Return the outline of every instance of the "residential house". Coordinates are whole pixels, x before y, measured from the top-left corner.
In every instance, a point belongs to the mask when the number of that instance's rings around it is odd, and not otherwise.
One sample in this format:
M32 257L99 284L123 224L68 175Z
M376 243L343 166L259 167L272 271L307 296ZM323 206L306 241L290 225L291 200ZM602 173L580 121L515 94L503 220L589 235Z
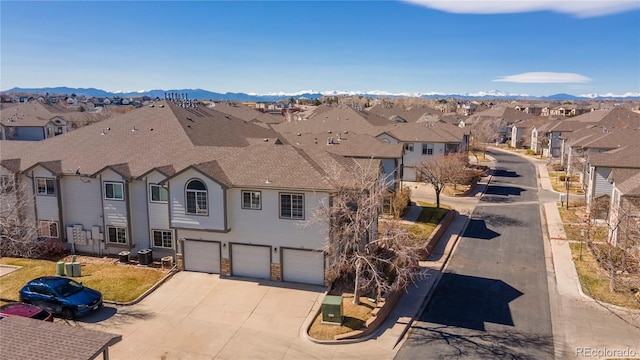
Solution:
M511 133L510 146L514 148L519 148L519 149L527 147L531 149L535 148L533 145L532 137L530 137L533 128L541 125L550 121L546 118L540 117L535 117L525 120L518 121L511 125Z
M164 100L71 132L25 146L25 142L3 141L0 165L4 173L16 175L20 180L31 184L36 207L25 216L40 225L41 236L60 239L76 252L103 256L128 251L135 256L137 251L151 249L154 258L182 255L185 270L316 284L325 284L325 259L322 251L328 232L327 223L313 218L319 207L330 201L332 186L326 179L327 172L340 166L345 172L369 160L351 158L322 150L286 145L275 131L264 125L245 121L209 108ZM384 160L375 160L379 168Z
M19 104L11 105L3 104L0 121L0 140L21 140L36 141L63 134L68 131L67 121L61 115L53 114L46 109L40 102L33 101L26 104Z
M564 141L569 133L582 129L595 126L599 126L605 129L615 128L626 129L640 128L640 115L621 107L614 107L607 110L595 110L573 118L569 120L554 120L538 128L539 133L548 140L549 154L554 158L560 158L562 164L566 164L568 152L567 145Z
M610 197L613 189L613 184L616 180L616 174L619 174L620 169L632 169L640 171L640 147L636 146L626 146L601 153L593 153L588 155L585 164L585 174L586 188L585 195L588 208L597 203L596 199L604 197L608 199L607 203L611 201Z
M640 170L634 169L618 170L619 173L615 175L615 180L613 185L608 223L610 224L609 237L609 241L612 245L621 247L635 251L636 254L640 254Z
M283 118L280 116L275 116L255 109L246 105L229 102L219 102L212 105L211 107L215 110L230 115L248 122L268 124L275 124L283 122Z
M472 115L465 121L466 125L473 126L477 124L484 124L489 123L494 125L498 130L495 141L502 143L510 141L512 136L512 125L520 121L535 118L535 115L527 114L510 107L504 106L497 106L492 108Z
M468 148L469 134L468 130L442 122L430 123L397 122L367 111L359 111L349 107L334 107L320 106L315 113L309 115L306 120L297 121L273 125L273 128L290 140L290 134L326 134L327 138L335 137L339 134L360 134L369 135L381 141L391 144L402 144L404 148L404 154L401 160L400 176L403 181L417 181L416 167L421 161L431 156L444 155L453 151L464 151ZM320 137L318 141L324 141Z

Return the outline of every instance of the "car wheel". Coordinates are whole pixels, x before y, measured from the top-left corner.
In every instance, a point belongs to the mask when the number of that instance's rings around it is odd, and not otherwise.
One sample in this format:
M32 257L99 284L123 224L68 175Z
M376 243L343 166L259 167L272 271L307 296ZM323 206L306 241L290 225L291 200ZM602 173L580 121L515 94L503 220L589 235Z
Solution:
M69 308L63 308L61 312L61 316L65 319L69 320L73 320L75 316L75 314L73 310Z

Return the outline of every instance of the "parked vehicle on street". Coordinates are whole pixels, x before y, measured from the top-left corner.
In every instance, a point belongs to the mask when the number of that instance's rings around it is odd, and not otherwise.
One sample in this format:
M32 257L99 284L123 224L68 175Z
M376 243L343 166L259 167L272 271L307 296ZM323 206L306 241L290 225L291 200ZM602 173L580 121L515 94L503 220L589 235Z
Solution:
M21 289L19 294L21 302L35 305L55 314L59 315L66 319L71 319L85 315L92 311L102 307L103 303L102 294L98 291L85 286L81 283L65 277L55 276L47 276L34 279L30 281Z
M25 303L17 302L15 303L11 303L0 306L0 316L5 317L14 316L18 316L31 318L35 319L48 321L53 322L53 315L49 312L37 306Z

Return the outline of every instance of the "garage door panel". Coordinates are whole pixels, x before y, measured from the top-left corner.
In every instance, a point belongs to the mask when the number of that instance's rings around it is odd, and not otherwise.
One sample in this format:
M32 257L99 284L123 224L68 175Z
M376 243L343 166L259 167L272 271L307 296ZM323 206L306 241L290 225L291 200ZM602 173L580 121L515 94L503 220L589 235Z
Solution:
M255 278L270 279L270 275L271 259L270 255L271 247L263 246L231 244L231 249L232 275L237 276L250 277Z
M216 242L185 240L184 243L184 262L185 270L210 273L220 273L220 244Z
M289 249L283 249L283 260L282 264L283 278L284 281L295 282L319 285L324 285L324 259L323 252L316 251Z

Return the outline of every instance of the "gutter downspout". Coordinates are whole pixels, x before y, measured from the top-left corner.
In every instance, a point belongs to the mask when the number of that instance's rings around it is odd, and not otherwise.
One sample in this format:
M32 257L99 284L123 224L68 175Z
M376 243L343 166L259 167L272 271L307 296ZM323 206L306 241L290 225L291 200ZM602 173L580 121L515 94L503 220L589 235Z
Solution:
M103 238L100 243L98 247L98 255L102 257L102 249L103 243L106 250L106 246L109 234L106 227L106 222L104 214L104 188L102 180L102 174L100 174L98 179L100 188L100 198L102 219L103 233Z
M57 177L56 175L56 191L58 210L58 217L59 223L60 225L58 230L60 234L59 234L61 239L68 242L68 240L66 237L66 231L62 231L62 228L66 229L66 227L64 227L63 214L62 200L61 191L61 185L60 187L62 175L58 175Z

